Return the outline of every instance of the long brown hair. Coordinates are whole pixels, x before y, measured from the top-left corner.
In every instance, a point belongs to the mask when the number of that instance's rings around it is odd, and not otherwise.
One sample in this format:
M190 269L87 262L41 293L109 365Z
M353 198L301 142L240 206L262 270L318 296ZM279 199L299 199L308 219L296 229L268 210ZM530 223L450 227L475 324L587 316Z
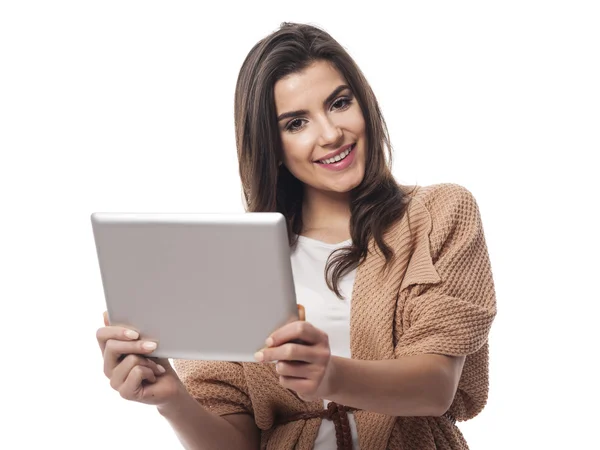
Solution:
M392 224L401 218L406 206L405 195L391 174L392 152L387 127L374 94L360 69L345 49L324 30L305 24L283 23L279 29L258 42L248 54L240 70L235 90L235 128L240 174L247 212L281 212L287 220L290 246L294 246L303 228L302 218L303 184L282 165L277 165L282 158L282 148L274 98L274 84L288 75L302 71L316 61L327 61L335 67L346 80L360 107L365 121L367 146L365 174L361 183L350 192L350 223L351 245L337 250L329 258L325 272L328 287L340 298L339 279L363 262L367 255L369 241L372 237L385 258L387 267L394 255L392 249L384 242L383 235Z

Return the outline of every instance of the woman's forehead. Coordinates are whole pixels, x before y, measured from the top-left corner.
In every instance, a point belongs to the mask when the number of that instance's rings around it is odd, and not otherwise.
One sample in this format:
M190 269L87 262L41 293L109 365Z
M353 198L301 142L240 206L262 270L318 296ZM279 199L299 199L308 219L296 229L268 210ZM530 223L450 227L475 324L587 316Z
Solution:
M346 84L346 81L334 66L327 62L323 61L318 61L301 71L292 73L275 83L274 90L275 101L278 114L289 110L306 109L315 104L321 104L338 86Z

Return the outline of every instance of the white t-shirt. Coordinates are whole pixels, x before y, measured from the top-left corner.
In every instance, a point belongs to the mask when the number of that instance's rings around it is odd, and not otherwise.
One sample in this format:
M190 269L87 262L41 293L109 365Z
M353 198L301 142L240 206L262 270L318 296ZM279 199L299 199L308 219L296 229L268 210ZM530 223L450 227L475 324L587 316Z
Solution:
M351 296L356 274L356 269L341 278L339 285L341 292L345 299L341 300L328 288L325 279L325 268L328 257L335 249L349 245L351 240L346 241L336 244L329 244L308 237L298 236L298 242L291 255L291 259L297 302L305 307L307 321L328 334L331 354L342 357L350 358L350 312ZM332 421L323 418L313 449L318 450L329 450L336 447L335 427ZM353 413L348 413L353 442L353 448L358 449L358 439L355 420ZM324 399L324 409L330 401Z

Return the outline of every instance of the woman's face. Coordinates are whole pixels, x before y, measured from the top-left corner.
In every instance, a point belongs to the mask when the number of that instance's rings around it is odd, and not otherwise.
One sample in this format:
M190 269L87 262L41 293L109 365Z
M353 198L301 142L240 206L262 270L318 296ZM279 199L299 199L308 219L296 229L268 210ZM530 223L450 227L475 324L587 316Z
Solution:
M340 193L345 193L358 186L364 177L366 144L365 122L360 108L345 80L331 64L325 61L318 61L301 72L293 73L277 82L274 87L274 93L278 124L283 146L283 163L292 174L304 184L306 189Z

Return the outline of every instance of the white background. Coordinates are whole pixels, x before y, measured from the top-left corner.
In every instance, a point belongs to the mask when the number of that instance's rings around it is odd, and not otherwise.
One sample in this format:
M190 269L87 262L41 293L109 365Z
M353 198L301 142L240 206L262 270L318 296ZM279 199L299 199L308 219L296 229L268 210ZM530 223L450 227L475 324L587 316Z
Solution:
M350 52L365 73L382 106L395 150L394 172L401 183L455 182L472 190L480 206L497 286L498 314L491 333L490 392L488 407L476 418L460 425L472 449L588 448L597 444L598 374L592 369L597 358L598 271L597 156L600 150L600 15L597 1L525 1L381 2L217 2L209 7L198 1L15 1L0 2L0 204L1 398L0 447L14 449L52 448L81 449L178 448L173 432L151 407L125 402L107 384L95 338L105 307L89 216L93 211L143 211L188 212L243 211L234 142L233 97L238 68L254 43L288 20L323 26Z

